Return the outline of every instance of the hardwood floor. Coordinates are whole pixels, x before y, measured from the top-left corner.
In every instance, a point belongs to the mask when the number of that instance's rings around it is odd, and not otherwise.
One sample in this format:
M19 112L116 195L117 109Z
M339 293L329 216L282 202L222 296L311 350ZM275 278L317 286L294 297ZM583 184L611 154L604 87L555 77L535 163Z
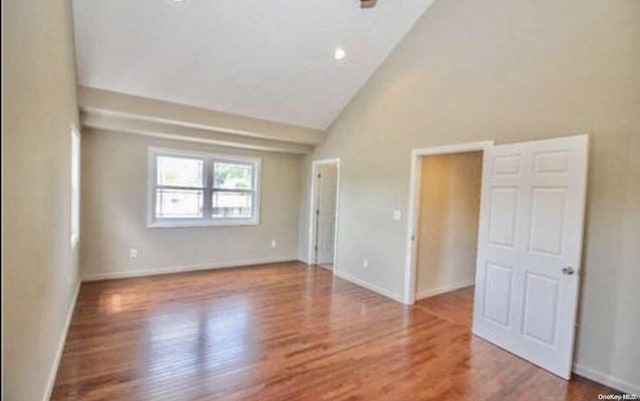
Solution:
M466 289L421 301L413 307L407 307L333 276L329 271L296 263L282 264L89 283L82 286L51 400L181 400L276 400L280 401L303 400L596 400L599 393L612 393L610 389L578 377L566 382L469 334L472 294Z
M323 268L327 270L333 270L333 263L321 263L323 264L319 264L316 266Z

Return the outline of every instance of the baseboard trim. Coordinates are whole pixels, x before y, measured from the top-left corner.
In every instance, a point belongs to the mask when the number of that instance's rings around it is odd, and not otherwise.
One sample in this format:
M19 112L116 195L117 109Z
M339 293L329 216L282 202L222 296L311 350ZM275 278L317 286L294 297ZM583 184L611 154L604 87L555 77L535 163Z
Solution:
M398 302L405 304L404 298L401 294L397 294L387 290L374 284L369 283L359 278L353 276L349 274L342 271L336 270L334 265L334 275L352 283L384 296Z
M420 300L445 293L474 285L475 280L471 280L463 281L440 287L433 289L426 290L416 293L416 300Z
M227 268L259 265L263 264L276 263L293 262L298 260L298 256L283 256L281 257L276 257L252 259L235 261L219 262L203 264L178 266L167 267L152 269L134 270L103 273L88 274L84 275L82 281L85 282L105 280L159 275L177 273Z
M57 375L58 370L64 349L65 344L75 308L81 284L80 280L78 281L68 310L64 327L59 340L54 361L50 371L49 377L42 400L45 401L49 401L51 397Z
M610 387L621 392L638 396L640 396L640 385L633 384L590 368L577 364L573 364L573 372L578 375L582 376L593 381Z

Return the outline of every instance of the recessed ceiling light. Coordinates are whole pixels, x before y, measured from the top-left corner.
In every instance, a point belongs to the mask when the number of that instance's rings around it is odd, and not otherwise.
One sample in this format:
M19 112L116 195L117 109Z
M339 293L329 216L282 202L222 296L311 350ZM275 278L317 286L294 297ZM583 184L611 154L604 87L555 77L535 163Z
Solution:
M345 58L346 56L346 51L342 48L336 48L334 54L334 58L337 60L341 60Z

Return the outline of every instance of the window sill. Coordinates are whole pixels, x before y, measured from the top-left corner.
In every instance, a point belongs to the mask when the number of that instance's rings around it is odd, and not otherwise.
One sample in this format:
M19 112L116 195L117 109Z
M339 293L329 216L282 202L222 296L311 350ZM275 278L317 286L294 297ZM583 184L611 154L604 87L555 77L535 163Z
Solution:
M245 226L255 226L261 223L257 220L220 220L216 221L208 220L195 221L191 220L184 220L170 221L167 220L163 221L155 221L147 224L147 228L186 228L209 227L222 227Z

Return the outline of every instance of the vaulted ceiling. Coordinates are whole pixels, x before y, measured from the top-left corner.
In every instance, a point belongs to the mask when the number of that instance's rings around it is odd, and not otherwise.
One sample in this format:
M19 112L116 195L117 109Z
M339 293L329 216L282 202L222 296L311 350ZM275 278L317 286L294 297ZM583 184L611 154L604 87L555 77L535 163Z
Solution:
M228 113L319 129L327 128L433 0L379 0L375 8L362 10L357 0L74 0L74 12L77 60L80 85ZM338 61L334 56L337 48L344 49L346 56Z

